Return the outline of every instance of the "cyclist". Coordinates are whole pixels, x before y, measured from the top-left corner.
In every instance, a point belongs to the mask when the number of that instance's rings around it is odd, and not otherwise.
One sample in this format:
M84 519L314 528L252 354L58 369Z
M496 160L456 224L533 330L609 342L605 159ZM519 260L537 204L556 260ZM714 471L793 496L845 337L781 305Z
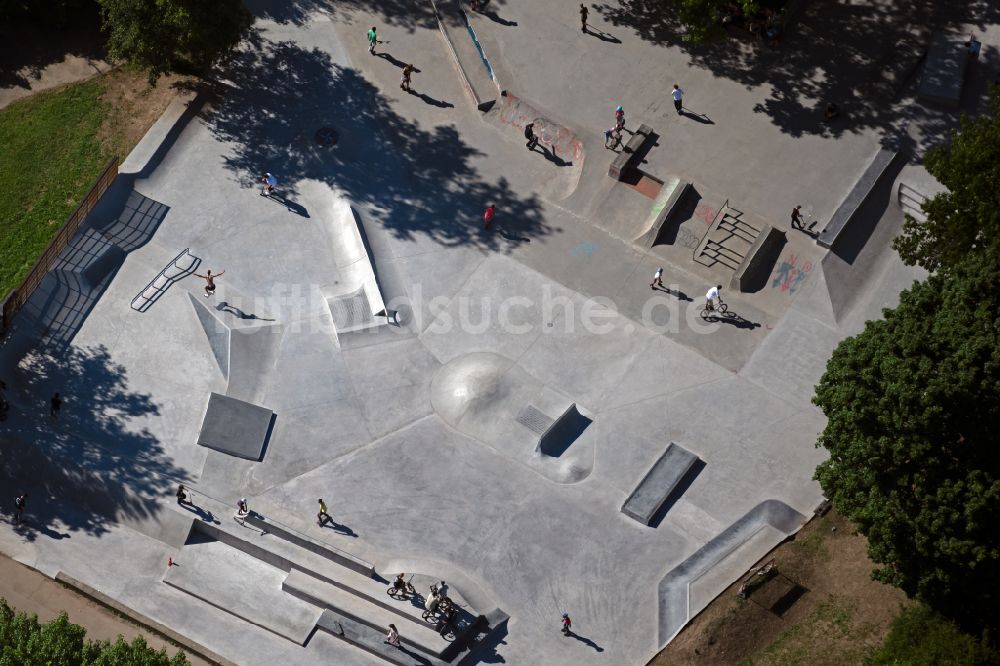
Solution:
M715 309L715 301L719 300L721 303L720 292L722 285L718 285L708 290L706 294L706 309L711 311Z
M403 592L405 595L406 588L406 584L404 579L405 573L398 574L393 583L393 587L396 592Z

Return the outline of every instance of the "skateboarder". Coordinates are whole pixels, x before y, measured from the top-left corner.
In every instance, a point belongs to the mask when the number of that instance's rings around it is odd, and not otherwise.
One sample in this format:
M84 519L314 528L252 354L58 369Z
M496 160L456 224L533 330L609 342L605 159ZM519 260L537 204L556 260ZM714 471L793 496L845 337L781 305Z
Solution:
M538 140L533 131L534 123L528 123L525 127L524 131L524 135L527 141L527 148L530 150L534 150L538 143Z
M208 297L214 294L216 287L214 280L224 274L224 270L216 274L212 274L211 270L208 270L206 275L194 274L195 276L206 280L207 283L205 287L205 297Z
M615 118L616 122L615 127L619 132L624 129L625 123L625 116L623 108L620 104L615 111Z
M567 636L571 635L571 631L572 623L571 619L568 614L564 612L562 615L562 631L563 635Z
M483 218L485 223L485 228L489 229L491 226L495 217L496 211L496 205L490 204L484 212Z
M248 504L246 498L241 498L237 504L237 512L235 518L240 524L245 526L245 517L249 514Z
M588 24L587 24L589 9L583 4L580 5L581 28L582 32L586 34Z
M194 504L188 498L185 486L181 483L178 487L176 494L178 504L183 506L185 504Z
M650 284L651 288L655 290L658 287L662 288L664 286L662 280L663 267L658 267L655 272L653 280Z
M26 507L26 502L27 494L21 494L15 498L15 507L14 520L15 524L21 523L23 520L23 514Z
M676 111L679 114L681 114L682 106L682 100L683 92L676 83L673 87L673 90L671 94Z
M53 418L58 418L60 412L62 401L61 397L59 392L57 392L50 398L50 416Z
M375 54L375 46L378 40L377 39L376 27L373 25L367 34L367 38L369 42L369 50L370 54Z
M411 76L415 68L412 64L406 64L402 70L400 88L410 93Z
M793 209L791 215L791 226L795 229L800 230L804 228L803 219L800 210L802 205L796 205Z
M272 194L277 182L276 176L269 172L266 172L261 178L262 187L261 192L261 196L269 196Z

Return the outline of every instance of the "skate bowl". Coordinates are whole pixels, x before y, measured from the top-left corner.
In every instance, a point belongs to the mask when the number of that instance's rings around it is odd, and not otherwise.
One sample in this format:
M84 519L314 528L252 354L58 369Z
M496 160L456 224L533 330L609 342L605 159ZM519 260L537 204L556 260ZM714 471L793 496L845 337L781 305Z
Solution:
M530 123L534 124L533 131L540 145L551 153L549 160L559 167L556 177L541 177L543 193L554 200L562 200L568 198L577 189L583 169L585 154L584 146L574 130L550 118L531 103L507 91L502 91L499 104L487 114L487 118L506 129L511 128L517 130L518 136L522 138L525 126Z

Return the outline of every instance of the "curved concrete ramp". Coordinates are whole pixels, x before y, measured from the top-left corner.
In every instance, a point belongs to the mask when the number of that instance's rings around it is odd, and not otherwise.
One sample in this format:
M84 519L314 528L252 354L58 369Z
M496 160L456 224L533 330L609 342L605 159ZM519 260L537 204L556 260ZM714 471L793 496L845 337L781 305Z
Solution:
M658 586L658 649L662 649L687 623L701 607L691 608L691 586L729 556L749 543L759 535L765 538L760 546L765 548L762 556L782 539L798 530L807 518L783 502L772 499L760 503L664 576ZM746 558L740 557L741 569L730 571L714 594L721 592L727 585L744 573ZM772 531L777 540L770 539L761 531Z
M431 404L438 416L452 427L466 435L489 445L499 452L530 467L552 481L560 483L575 483L588 477L593 470L595 445L594 429L587 427L591 421L568 397L546 386L508 358L489 352L475 352L454 358L438 370L431 382Z
M540 178L540 190L547 196L556 200L562 200L571 196L578 186L583 169L585 158L584 144L578 137L574 130L550 118L531 103L507 91L503 91L498 104L486 115L487 119L505 128L515 128L518 139L523 140L524 127L530 123L534 123L533 131L539 141L539 145L551 151L552 155L551 161L559 166L555 169L546 169L546 174Z

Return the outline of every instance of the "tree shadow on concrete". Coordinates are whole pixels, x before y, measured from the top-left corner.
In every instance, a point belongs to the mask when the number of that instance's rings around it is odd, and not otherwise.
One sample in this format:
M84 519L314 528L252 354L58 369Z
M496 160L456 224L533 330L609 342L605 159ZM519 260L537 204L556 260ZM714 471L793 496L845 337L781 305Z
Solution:
M92 11L80 11L63 27L52 26L51 19L45 22L24 18L0 22L0 42L3 46L0 50L0 88L30 88L48 66L62 62L66 56L75 56L96 62L106 59L105 39L101 32L99 16L96 8ZM95 66L94 73L99 73Z
M129 391L126 369L113 361L108 350L104 346L82 349L69 347L57 355L28 353L15 372L16 395L8 389L13 409L0 440L0 473L11 492L29 493L27 540L46 535L58 539L68 536L48 528L57 518L68 531L99 535L108 531L110 524L121 518L142 519L158 513L157 498L174 491L177 482L186 480L186 474L168 460L157 437L139 425L144 419L161 415L149 395ZM65 399L58 420L48 415L48 397L58 390Z
M356 12L364 12L378 15L377 26L380 32L386 27L411 33L418 29L437 29L437 19L431 2L413 2L409 0L246 0L245 5L255 16L282 24L304 25L316 11L327 12L336 20L344 21L363 34L370 26L359 19L352 20ZM491 0L488 4L492 6L506 5L506 0ZM460 3L465 12L471 11L467 2ZM460 2L459 0L443 0L447 2Z
M536 196L520 197L505 181L485 182L471 162L483 153L463 140L454 127L443 125L427 129L395 112L389 99L354 69L335 65L324 51L304 49L292 43L261 40L237 54L223 74L215 92L220 100L204 119L211 133L232 147L224 161L247 188L256 186L256 175L265 170L275 173L294 195L294 184L304 178L321 182L349 197L354 205L368 208L370 216L400 241L427 237L444 246L471 246L504 251L512 249L495 235L481 233L483 209L490 203L497 203L506 219L517 221L518 231L533 239L555 232L542 220L541 203ZM336 146L318 146L313 138L317 128L330 126L339 133Z
M1000 5L982 0L974 0L970 4L920 0L910 3L851 3L840 0L819 0L809 4L783 31L780 47L775 48L744 32L701 44L687 43L673 4L656 0L626 0L595 6L608 22L634 30L641 39L658 45L678 47L688 55L692 65L749 87L770 86L768 97L753 109L768 116L774 124L793 136L813 135L832 136L873 128L894 136L912 120L924 137L941 132L955 120L926 111L920 103L901 108L895 102L919 75L918 69L929 41L931 29L954 29L965 23L982 26L1000 21ZM848 114L848 122L822 123L824 105L832 100Z

